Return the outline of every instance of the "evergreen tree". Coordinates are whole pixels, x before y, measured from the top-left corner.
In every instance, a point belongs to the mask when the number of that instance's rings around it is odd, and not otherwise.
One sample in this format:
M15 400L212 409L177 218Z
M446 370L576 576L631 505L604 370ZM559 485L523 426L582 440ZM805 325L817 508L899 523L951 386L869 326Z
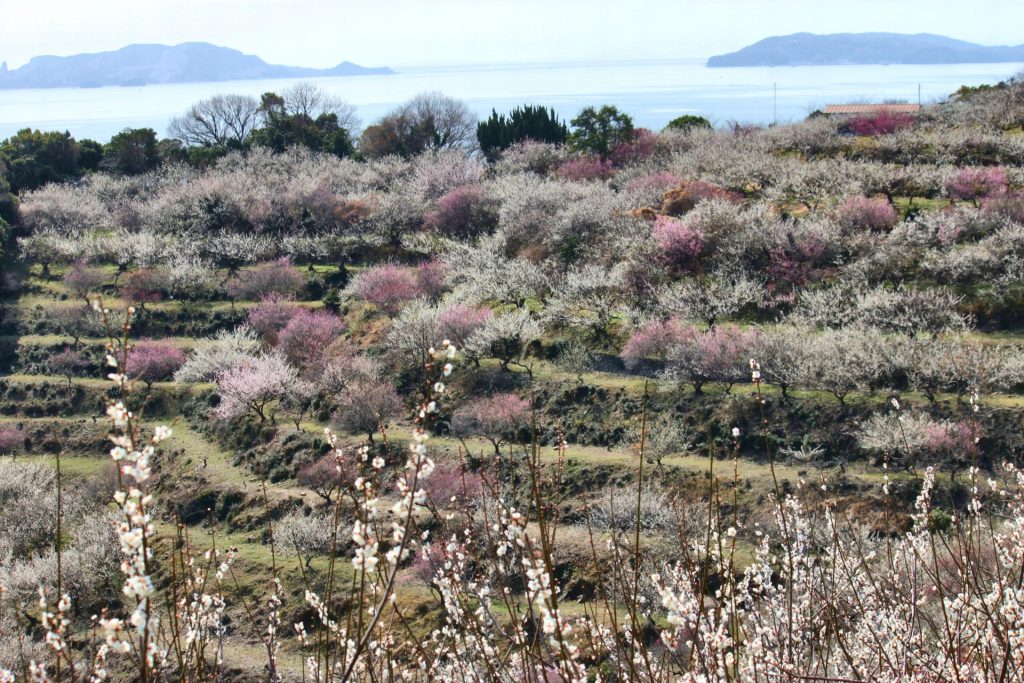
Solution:
M259 111L263 118L265 124L253 132L249 139L250 144L268 147L279 153L292 146L302 146L312 150L331 153L339 157L351 156L354 151L354 147L349 131L342 125L336 112L293 107L289 105L287 98L273 93L265 93L262 97Z
M568 134L568 129L565 123L559 120L553 109L530 105L514 108L508 116L500 115L494 110L488 119L478 124L477 138L481 147L489 161L494 161L498 154L512 145L527 139L560 144L566 141Z
M670 121L665 128L668 130L679 130L685 132L697 129L711 129L712 125L709 120L704 117L693 115L682 115Z
M2 158L0 158L0 233L0 238L6 242L7 236L5 231L7 225L15 222L17 214L17 198L10 193L10 187L7 177L7 168ZM0 251L2 251L2 246L0 246Z
M79 177L80 173L79 161L79 145L68 132L43 132L26 128L20 131L15 135L0 143L0 157L7 166L7 177L11 192L16 194L26 190L36 189L49 182L62 182Z
M104 148L102 144L97 141L89 139L83 139L78 141L79 147L79 168L83 171L98 171L104 155Z
M605 105L600 108L586 107L570 122L573 129L569 137L570 144L578 151L597 154L603 158L608 156L616 145L632 140L634 128L632 118L611 105Z
M110 142L104 147L104 156L99 166L105 170L124 175L135 175L144 173L157 167L160 163L156 132L150 128L127 128L111 138Z

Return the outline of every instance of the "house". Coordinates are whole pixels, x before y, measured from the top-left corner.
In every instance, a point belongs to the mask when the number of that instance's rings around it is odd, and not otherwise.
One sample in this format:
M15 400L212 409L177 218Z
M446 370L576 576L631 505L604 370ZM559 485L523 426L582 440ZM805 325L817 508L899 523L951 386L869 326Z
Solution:
M862 104L832 104L826 105L822 112L825 116L834 115L852 115L885 113L896 114L909 114L916 115L920 113L922 108L920 104L904 104L860 103Z

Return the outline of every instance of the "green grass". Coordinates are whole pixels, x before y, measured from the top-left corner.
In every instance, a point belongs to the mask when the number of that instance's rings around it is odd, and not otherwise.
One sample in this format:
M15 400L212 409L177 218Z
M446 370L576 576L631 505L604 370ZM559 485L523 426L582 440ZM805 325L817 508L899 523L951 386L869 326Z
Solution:
M34 375L18 373L4 376L3 380L13 383L29 385L53 384L66 386L68 382L66 377L50 375ZM110 380L97 378L72 378L72 384L77 386L103 388L112 386Z
M67 378L62 376L26 374L17 373L0 377L0 378L9 382L30 385L39 385L45 383L63 385L68 385ZM209 384L199 384L179 383L171 381L165 382L155 382L152 386L154 391L186 390L195 391L213 386ZM114 386L109 379L95 378L72 378L72 385L93 388L108 388ZM137 391L145 392L145 385L140 382L137 386Z
M1019 345L1024 344L1024 330L1002 330L987 332L972 330L966 334L967 340L972 342L988 344L1015 344Z
M187 423L179 422L173 425L173 436L167 443L169 447L184 449L184 461L191 470L202 475L210 482L219 485L236 486L243 489L258 487L258 479L247 475L245 471L232 465L233 456L207 440Z
M250 301L205 301L164 300L145 304L144 309L155 311L179 311L184 310L193 311L220 312L234 310L244 310L256 306L260 302ZM17 307L22 311L30 311L40 308L45 309L58 304L81 303L84 309L85 303L79 300L71 299L62 300L57 296L50 296L38 294L25 294L18 299ZM127 301L115 296L101 296L102 304L113 313L121 313L130 305ZM295 301L295 305L315 309L323 307L323 303L320 299L319 300Z
M894 204L899 214L901 220L905 218L908 211L912 208L922 211L931 211L945 208L950 205L950 200L941 198L933 199L919 197L894 197Z
M62 344L69 345L73 343L72 339L63 335L51 334L42 335L36 334L17 336L17 342L19 346L58 346ZM196 345L197 341L194 337L168 337L159 337L159 341L165 342L184 350L189 350ZM79 340L80 346L103 346L108 342L108 338L84 337ZM138 339L131 339L130 343L137 343Z
M106 457L66 456L61 455L60 464L62 475L72 479L85 479L101 473L112 461ZM39 463L56 468L57 462L57 457L53 455L19 455L14 461L18 463Z

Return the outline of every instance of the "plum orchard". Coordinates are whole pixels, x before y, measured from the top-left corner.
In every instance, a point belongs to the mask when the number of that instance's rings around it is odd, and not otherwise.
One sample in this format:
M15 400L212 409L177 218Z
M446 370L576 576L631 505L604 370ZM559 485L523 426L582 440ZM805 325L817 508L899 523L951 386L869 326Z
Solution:
M221 680L230 675L264 680L655 681L1013 681L1024 677L1020 548L1024 526L1019 430L1024 362L1019 336L1024 294L1024 154L1019 83L954 104L928 107L919 118L813 119L787 126L717 130L689 120L659 133L633 129L617 110L596 109L574 120L568 146L521 140L483 160L474 154L465 108L443 96L421 96L373 125L362 137L361 159L281 144L301 93L264 102L275 119L262 144L188 152L196 167L170 162L134 176L96 173L22 190L12 246L21 264L0 318L10 374L2 379L0 522L0 680ZM93 425L101 402L113 438L110 470L85 457L109 434Z

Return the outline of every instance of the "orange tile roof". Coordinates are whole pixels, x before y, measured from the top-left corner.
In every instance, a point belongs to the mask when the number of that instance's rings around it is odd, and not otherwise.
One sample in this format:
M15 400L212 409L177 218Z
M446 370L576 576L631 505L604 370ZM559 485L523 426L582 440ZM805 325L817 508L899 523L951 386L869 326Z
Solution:
M914 104L834 104L826 105L823 111L826 114L857 114L882 112L901 113L910 113L917 114L920 110L922 105Z

